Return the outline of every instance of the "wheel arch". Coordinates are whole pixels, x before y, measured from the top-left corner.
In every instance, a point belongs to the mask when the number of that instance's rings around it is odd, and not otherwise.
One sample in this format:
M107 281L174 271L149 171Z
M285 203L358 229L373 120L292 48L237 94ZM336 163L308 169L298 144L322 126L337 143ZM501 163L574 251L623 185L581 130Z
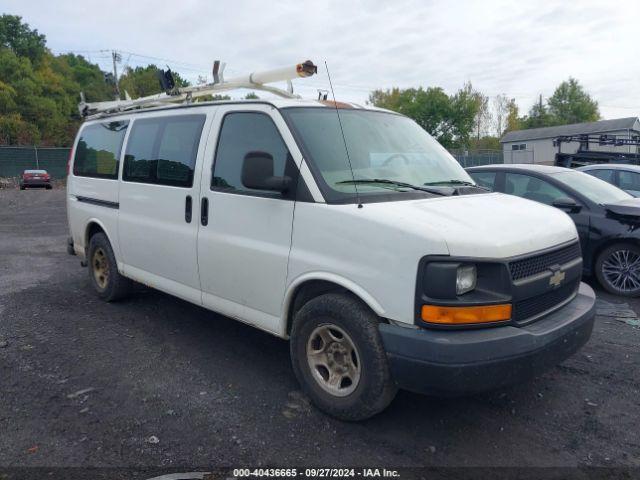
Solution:
M97 233L104 233L112 247L115 256L115 247L110 234L109 233L103 222L95 218L91 218L87 222L84 233L84 239L85 257L88 253L88 248L91 237Z
M385 310L375 299L375 298L359 285L343 277L325 272L318 272L304 275L299 277L290 284L285 295L283 310L283 326L282 331L284 336L288 337L290 333L294 316L296 312L310 300L326 293L333 292L342 292L347 293L353 296L364 304L380 317L384 317Z

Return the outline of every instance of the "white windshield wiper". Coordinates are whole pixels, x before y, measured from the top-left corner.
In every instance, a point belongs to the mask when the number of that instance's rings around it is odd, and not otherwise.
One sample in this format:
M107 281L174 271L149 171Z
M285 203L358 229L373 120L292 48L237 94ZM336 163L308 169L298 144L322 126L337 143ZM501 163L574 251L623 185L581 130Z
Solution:
M408 188L434 194L436 195L447 196L453 194L453 189L444 187L446 189L438 188L430 188L427 186L414 185L409 183L391 180L389 179L355 179L347 180L336 182L336 184L382 184L391 185L404 188Z

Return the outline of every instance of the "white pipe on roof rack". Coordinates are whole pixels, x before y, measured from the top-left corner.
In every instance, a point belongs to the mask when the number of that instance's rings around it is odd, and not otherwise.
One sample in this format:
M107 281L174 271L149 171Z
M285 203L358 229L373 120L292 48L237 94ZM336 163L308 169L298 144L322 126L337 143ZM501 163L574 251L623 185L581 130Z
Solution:
M118 100L102 102L93 102L89 103L84 101L84 96L81 92L81 101L77 106L82 117L91 116L103 113L113 113L137 108L157 106L169 103L175 103L183 101L190 101L199 97L215 94L219 92L245 88L269 92L287 98L300 98L291 92L265 84L307 77L317 73L317 68L310 60L296 65L256 72L217 83L180 88L170 93L165 92L136 99Z

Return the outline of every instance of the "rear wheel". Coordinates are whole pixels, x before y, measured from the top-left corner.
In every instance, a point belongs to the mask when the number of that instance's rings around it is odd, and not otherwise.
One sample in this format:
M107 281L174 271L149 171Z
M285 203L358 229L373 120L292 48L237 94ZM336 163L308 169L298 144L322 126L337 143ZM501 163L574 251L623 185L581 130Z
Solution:
M600 284L609 292L616 295L634 297L640 295L640 248L633 244L627 243L618 243L607 248L601 252L596 261L595 270L596 276Z
M108 302L116 301L125 297L130 293L132 281L118 273L117 263L109 241L104 233L100 232L93 235L90 240L87 259L90 280L99 297Z
M366 419L382 411L393 399L397 390L390 376L386 355L378 330L379 319L363 304L349 295L332 293L320 296L307 302L296 315L291 334L290 350L294 371L303 389L317 407L328 414L340 419L354 421Z

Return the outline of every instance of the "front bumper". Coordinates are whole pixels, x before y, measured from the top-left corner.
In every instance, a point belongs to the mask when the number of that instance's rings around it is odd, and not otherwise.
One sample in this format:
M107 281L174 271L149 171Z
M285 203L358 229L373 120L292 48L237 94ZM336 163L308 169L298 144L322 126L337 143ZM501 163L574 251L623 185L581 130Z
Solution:
M587 342L591 334L595 317L595 293L588 285L581 283L577 296L565 306L535 322L522 327L510 326L464 330L435 330L406 328L388 324L380 324L380 331L389 361L392 375L399 387L421 393L448 396L466 395L491 390L525 380L561 362L573 354Z

